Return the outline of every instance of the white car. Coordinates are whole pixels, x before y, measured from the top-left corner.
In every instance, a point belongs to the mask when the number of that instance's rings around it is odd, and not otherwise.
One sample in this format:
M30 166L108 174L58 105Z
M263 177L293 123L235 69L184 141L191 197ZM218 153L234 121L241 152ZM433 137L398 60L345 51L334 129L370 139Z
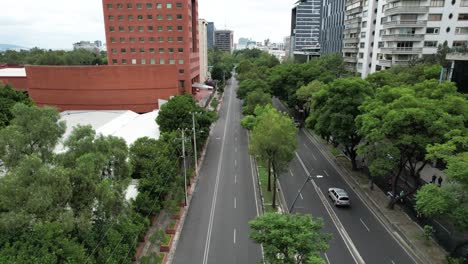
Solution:
M335 206L350 206L350 200L348 194L343 189L337 188L329 188L328 190L328 194Z

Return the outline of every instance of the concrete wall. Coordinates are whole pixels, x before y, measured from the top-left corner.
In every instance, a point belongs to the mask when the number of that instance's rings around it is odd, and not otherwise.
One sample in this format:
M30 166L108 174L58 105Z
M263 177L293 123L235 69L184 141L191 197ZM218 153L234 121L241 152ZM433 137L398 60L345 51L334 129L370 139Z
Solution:
M129 65L126 66L26 66L28 91L30 96L36 104L56 106L62 111L67 110L131 110L137 112L148 112L158 108L158 99L167 99L178 94L178 73L176 65Z

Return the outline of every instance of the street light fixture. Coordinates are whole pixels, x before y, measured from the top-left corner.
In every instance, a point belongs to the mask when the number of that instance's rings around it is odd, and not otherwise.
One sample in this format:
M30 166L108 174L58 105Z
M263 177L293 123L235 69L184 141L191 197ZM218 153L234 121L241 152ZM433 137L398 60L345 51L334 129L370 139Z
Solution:
M319 179L324 177L321 175L316 175L315 177L309 174L308 172L308 175L302 186L298 191L297 195L294 200L291 206L288 211L291 213L297 200L303 189L308 181L312 181L315 178Z

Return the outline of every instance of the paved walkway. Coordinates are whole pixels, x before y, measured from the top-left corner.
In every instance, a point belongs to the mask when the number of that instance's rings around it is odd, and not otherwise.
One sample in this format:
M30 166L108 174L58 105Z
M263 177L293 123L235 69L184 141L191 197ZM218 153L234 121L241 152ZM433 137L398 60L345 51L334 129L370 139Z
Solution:
M406 249L412 253L417 258L419 263L446 263L445 258L447 254L444 249L432 240L428 241L423 238L424 232L422 228L416 223L396 204L394 211L387 208L388 198L378 186L374 185L374 190L370 190L369 186L369 182L366 176L359 172L351 171L351 165L349 161L343 158L334 158L330 151L332 147L328 145L319 137L310 133L321 145L324 149L329 150L325 152L332 157L339 166L341 170L341 174L352 186L356 192L360 193L362 197L366 198L364 202L374 211L385 226L398 237L406 245Z

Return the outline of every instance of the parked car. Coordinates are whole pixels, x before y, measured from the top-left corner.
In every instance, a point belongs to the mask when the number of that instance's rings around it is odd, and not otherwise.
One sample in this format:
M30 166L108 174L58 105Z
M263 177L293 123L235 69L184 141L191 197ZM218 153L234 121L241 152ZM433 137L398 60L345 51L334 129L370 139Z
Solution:
M350 206L350 200L348 195L345 190L338 188L329 188L328 190L328 194L335 206Z

